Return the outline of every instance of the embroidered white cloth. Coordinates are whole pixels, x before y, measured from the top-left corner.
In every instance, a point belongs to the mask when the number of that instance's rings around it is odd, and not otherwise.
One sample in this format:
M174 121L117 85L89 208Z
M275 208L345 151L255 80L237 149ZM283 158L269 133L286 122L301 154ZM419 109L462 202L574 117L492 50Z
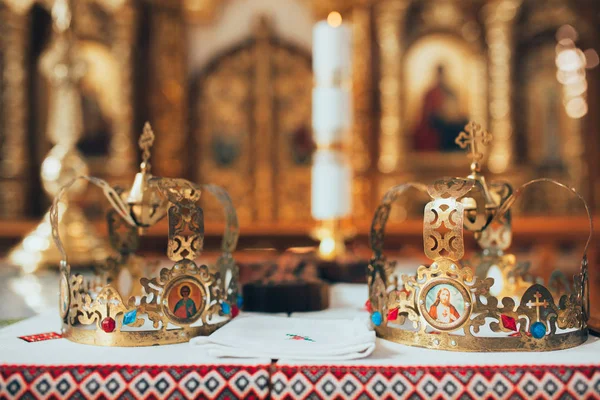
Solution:
M343 320L301 319L271 316L249 316L236 318L207 337L199 337L192 339L190 343L201 347L211 357L225 357L248 358L262 357L274 359L314 360L346 360L362 358L370 355L375 348L376 335L365 319Z

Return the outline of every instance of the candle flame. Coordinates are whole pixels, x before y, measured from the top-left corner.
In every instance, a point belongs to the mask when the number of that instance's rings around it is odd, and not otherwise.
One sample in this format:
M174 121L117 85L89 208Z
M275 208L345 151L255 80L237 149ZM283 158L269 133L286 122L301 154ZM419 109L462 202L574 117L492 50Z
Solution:
M336 243L333 237L324 237L320 243L319 248L319 254L321 258L327 260L331 260L335 259L336 253Z
M333 12L330 12L327 18L327 22L330 26L335 27L339 27L342 23L342 17L340 13L336 11L331 11Z

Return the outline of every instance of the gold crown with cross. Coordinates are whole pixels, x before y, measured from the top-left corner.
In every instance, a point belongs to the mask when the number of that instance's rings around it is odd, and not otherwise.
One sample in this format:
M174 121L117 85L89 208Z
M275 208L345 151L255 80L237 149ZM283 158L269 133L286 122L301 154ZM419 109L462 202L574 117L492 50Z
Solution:
M51 205L49 212L54 242L62 255L60 266L59 308L63 337L75 342L106 346L147 346L185 342L196 336L210 334L236 316L241 306L241 298L238 292L238 270L232 254L235 249L239 233L237 215L228 193L220 187L210 184L196 184L184 179L156 177L150 173L150 151L154 141L154 133L147 122L139 141L142 157L142 163L131 187L126 190L111 186L102 179L82 175L63 186ZM100 188L111 206L106 215L110 242L115 253L96 268L96 277L87 280L81 275L71 275L71 268L58 230L64 195L78 180L85 180ZM202 193L209 193L219 201L225 212L225 231L221 247L222 253L214 265L197 264L195 260L202 253L204 236L204 220L203 211L198 202ZM154 225L166 216L168 220L168 257L173 263L170 267L161 269L157 276L150 276L150 263L135 254L140 240L147 228Z
M542 351L569 348L585 343L588 335L587 324L589 314L587 250L591 240L592 222L589 209L584 199L576 190L554 180L543 178L529 181L515 190L507 183L494 181L487 183L481 171L480 164L484 157L483 148L491 142L493 136L471 121L458 136L455 142L463 149L469 147L471 161L470 174L464 178L442 178L428 185L417 183L404 183L388 189L376 211L372 223L370 240L373 253L367 272L370 316L378 336L403 344L427 348L460 351ZM517 262L516 257L508 252L511 241L511 207L528 188L539 184L553 184L581 200L587 212L590 225L590 235L584 248L579 272L570 280L560 271L553 272L547 285L529 273L527 263ZM410 189L415 189L430 197L424 209L423 226L424 253L432 264L418 266L416 275L397 275L394 262L386 260L383 251L385 228L393 202ZM464 258L464 231L472 232L481 250L469 259Z

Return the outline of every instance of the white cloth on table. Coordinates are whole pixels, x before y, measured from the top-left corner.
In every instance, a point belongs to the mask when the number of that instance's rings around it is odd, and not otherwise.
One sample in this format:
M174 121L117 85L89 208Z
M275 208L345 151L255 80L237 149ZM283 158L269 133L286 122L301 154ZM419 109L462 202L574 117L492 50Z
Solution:
M376 333L370 328L367 319L341 320L300 319L268 316L250 316L236 318L209 336L193 338L189 343L200 347L209 355L213 357L235 357L239 358L260 357L275 359L316 360L346 360L362 358L370 355L375 348Z

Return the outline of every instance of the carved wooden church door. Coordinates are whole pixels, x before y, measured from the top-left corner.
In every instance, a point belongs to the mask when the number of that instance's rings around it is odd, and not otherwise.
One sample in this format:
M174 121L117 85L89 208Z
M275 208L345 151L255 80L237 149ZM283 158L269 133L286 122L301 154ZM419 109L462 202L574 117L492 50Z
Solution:
M266 20L262 19L252 37L214 60L196 80L191 92L192 135L196 140L195 174L199 182L218 182L229 191L241 222L287 222L310 219L310 170L312 153L314 149L310 124L312 77L310 54L284 42L273 35ZM205 216L220 215L218 203L212 199L204 199Z

